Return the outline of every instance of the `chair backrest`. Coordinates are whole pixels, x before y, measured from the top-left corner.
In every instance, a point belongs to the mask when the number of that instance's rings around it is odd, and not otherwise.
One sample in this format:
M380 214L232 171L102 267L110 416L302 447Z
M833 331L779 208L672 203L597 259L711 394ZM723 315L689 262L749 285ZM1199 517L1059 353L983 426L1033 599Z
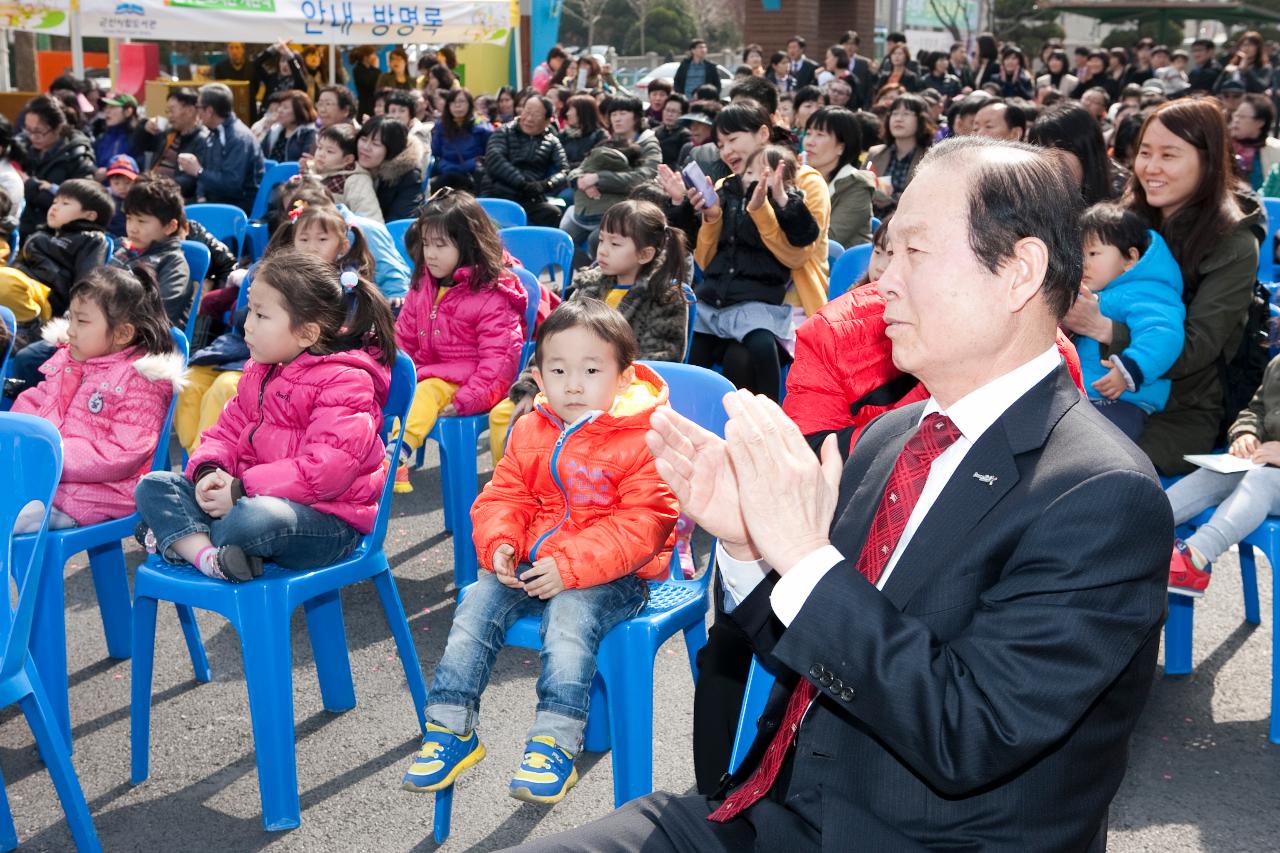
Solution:
M9 358L13 349L17 326L15 316L9 308L0 305L0 318L7 330L3 344L0 348L0 378L5 377Z
M263 165L264 163L264 174L271 169L278 165L279 161L274 159L264 158Z
M159 434L153 460L152 471L158 471L169 470L170 466L169 454L172 425L179 394L174 392L171 398L162 427ZM180 351L185 368L189 356L189 340L183 332L175 328L171 328L171 335L176 350Z
M9 232L8 238L9 248L9 255L5 262L7 265L11 264L18 254L20 242L20 230L16 227Z
M513 273L525 287L527 295L527 302L524 321L526 333L518 364L518 370L523 372L534 352L534 337L541 292L541 286L536 276L523 267L513 267L508 270Z
M410 255L405 238L406 233L416 220L412 218L406 218L386 222L385 226L397 250L412 272L413 261Z
M1259 254L1258 276L1260 281L1268 283L1276 281L1275 246L1276 233L1280 228L1280 198L1264 198L1263 201L1267 216L1267 233Z
M299 164L295 161L286 161L277 163L264 171L264 175L251 209L250 219L257 221L263 219L266 215L272 192L275 186L286 182L292 177L299 174Z
M847 292L866 271L869 265L874 246L868 243L856 246L849 249L838 258L831 271L828 290L828 301L832 301Z
M757 657L753 656L749 670L730 760L729 771L734 772L745 758L755 738L757 730L757 720L764 711L770 693L776 680L774 675L764 668Z
M520 261L523 266L538 277L549 267L561 268L564 277L561 292L567 292L571 278L574 249L572 238L566 233L557 228L534 226L516 226L502 229L499 234L508 252Z
M510 227L522 227L527 225L527 212L517 203L510 200L498 198L478 198L477 200L480 205L495 223L499 229Z
M243 210L234 205L224 204L204 203L187 205L185 209L187 218L200 223L212 236L225 244L238 256L244 253L246 248L245 239L248 226L248 219Z
M416 369L412 360L405 352L399 351L391 370L391 380L387 400L383 410L383 436L391 452L389 458L398 459L403 444L404 426L417 384ZM380 549L385 538L393 495L394 473L393 469L388 472L385 482L374 527L364 539L361 549ZM387 440L392 423L398 423L401 427L392 440Z
M844 253L845 249L843 245L833 239L828 239L828 255L829 269L840 256Z
M204 283L211 261L211 255L207 246L197 241L183 240L182 245L182 250L188 265L193 288L193 294L188 316L185 326L185 334L188 341L193 339L198 315L198 310L204 287Z
M691 351L696 321L698 300L691 286L685 282L682 286L682 291L687 307L687 327L686 346L681 361L687 363Z
M63 465L62 440L56 428L42 417L7 413L0 414L0 469L5 472L5 487L0 493L0 576L6 580L20 578L17 606L12 608L8 599L0 611L0 637L4 644L4 656L0 664L0 682L9 679L23 666L28 652L36 596L39 589L49 515ZM21 510L33 499L44 504L44 514L33 548L21 551L30 562L24 567L15 566L14 525Z
M881 225L881 219L873 216L871 219L871 230L874 235L876 231L878 231Z

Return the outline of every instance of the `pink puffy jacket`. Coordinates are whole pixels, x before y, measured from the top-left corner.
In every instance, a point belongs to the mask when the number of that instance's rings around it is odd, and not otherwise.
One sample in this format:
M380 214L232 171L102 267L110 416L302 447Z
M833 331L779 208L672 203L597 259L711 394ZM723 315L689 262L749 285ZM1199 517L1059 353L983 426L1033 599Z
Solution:
M488 412L506 393L515 377L524 336L524 314L528 294L515 276L505 273L490 285L478 291L469 287L474 268L464 267L455 271L451 288L435 303L438 283L426 270L416 287L410 290L397 321L397 345L414 360L418 381L436 377L460 386L453 403L460 416Z
M203 465L215 465L241 480L246 496L277 496L335 516L363 534L372 531L386 474L383 464L384 448L380 435L382 413L389 391L390 371L365 350L352 350L320 356L304 352L287 365L263 364L248 360L236 395L225 407L216 424L203 434L199 447L189 460L185 473L190 477Z
M61 480L54 498L54 506L83 525L124 517L135 510L134 489L140 477L151 469L156 446L172 395L181 389L185 369L181 354L147 355L134 348L82 362L73 359L62 338L66 327L65 320L54 320L44 328L45 339L61 343L53 356L40 368L46 380L19 395L11 411L42 417L55 425L62 435L64 462Z

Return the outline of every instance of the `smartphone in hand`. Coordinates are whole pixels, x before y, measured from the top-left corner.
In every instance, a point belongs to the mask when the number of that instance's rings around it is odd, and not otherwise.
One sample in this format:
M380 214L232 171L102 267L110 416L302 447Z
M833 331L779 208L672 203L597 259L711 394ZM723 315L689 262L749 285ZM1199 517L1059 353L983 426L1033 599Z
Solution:
M711 181L696 162L690 161L681 172L682 178L687 187L698 190L702 195L705 207L712 207L718 204L718 196Z

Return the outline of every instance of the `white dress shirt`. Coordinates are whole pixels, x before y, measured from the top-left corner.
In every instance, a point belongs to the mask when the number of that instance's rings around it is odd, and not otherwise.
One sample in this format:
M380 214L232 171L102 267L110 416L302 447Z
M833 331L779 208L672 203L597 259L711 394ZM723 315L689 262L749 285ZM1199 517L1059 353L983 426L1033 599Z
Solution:
M934 460L917 503L914 507L896 547L877 582L877 588L882 589L910 541L942 491L978 439L1007 409L1059 366L1060 356L1056 345L1042 354L971 392L944 411L933 397L928 400L921 414L920 421L929 414L939 412L949 417L960 431L960 437ZM805 556L778 581L770 596L772 610L784 625L790 625L815 587L829 570L846 558L834 545L828 545ZM752 591L771 569L764 561L739 561L718 548L717 561L724 585L724 610L729 613Z

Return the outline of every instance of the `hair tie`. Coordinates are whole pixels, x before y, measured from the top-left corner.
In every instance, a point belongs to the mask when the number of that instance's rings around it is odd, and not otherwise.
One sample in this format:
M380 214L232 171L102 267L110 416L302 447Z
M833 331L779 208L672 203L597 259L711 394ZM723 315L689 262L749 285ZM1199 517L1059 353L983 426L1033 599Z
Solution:
M307 203L300 199L298 199L293 202L291 209L286 213L291 222L295 222L297 219L307 207Z
M343 290L346 294L350 294L356 287L359 283L359 275L353 270L348 269L343 271L340 276L340 284Z

